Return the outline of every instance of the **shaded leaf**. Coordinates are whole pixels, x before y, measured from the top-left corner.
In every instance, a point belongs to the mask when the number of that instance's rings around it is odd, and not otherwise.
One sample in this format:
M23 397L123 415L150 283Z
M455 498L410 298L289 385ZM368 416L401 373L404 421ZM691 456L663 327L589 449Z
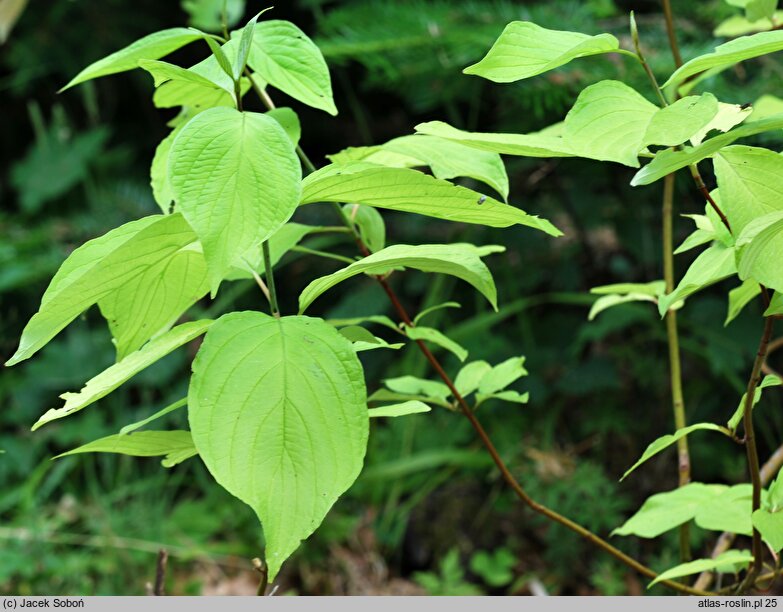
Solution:
M113 453L141 457L165 456L162 462L163 467L172 467L197 454L190 432L179 430L171 431L147 431L137 432L131 435L109 435L54 457L59 458L76 454L95 452Z

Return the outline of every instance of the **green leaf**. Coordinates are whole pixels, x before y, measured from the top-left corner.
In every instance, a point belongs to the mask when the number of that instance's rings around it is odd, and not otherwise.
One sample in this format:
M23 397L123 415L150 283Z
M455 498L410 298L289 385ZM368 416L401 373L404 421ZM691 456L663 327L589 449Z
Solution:
M260 15L270 9L270 7L256 14L243 28L241 32L237 55L232 67L233 71L232 76L235 81L239 80L246 66L251 48L252 43L257 22Z
M741 280L751 279L777 291L783 291L783 268L779 265L783 254L783 211L777 211L755 219L745 226L736 243L739 276Z
M343 319L331 319L327 321L330 324L337 327L356 325L363 323L373 323L381 325L397 332L401 329L389 318L383 315L372 315L368 316Z
M468 351L436 329L426 327L412 326L405 326L404 331L412 340L420 340L429 342L447 350L456 356L462 363L468 357Z
M511 384L528 373L524 367L525 357L512 357L495 366L483 376L479 384L478 392L485 395L493 394L504 389Z
M453 141L482 150L496 153L529 157L571 157L575 155L563 137L563 124L559 123L538 132L528 134L467 132L453 127L441 121L432 121L418 124L415 128L418 133L435 136Z
M574 32L545 29L531 22L514 21L508 24L487 54L481 61L464 69L464 74L474 74L495 82L506 83L531 77L564 65L577 58L612 52L619 52L619 41L611 34L601 34L594 36Z
M381 388L377 390L368 398L368 402L374 403L377 402L396 402L419 401L436 405L447 408L451 407L450 403L445 399L440 399L425 395L394 392L388 389Z
M657 298L651 296L643 293L629 293L621 295L617 294L603 295L593 303L588 314L588 321L594 320L597 315L606 310L615 306L630 302L645 301L657 303Z
M783 314L783 293L775 292L770 300L770 304L763 314L765 317L774 315L778 315Z
M762 537L776 553L779 553L783 547L783 513L779 512L773 512L763 509L758 509L752 513L752 524L760 533Z
M729 291L728 302L728 310L724 326L726 326L737 317L747 304L753 300L761 291L759 284L751 279L747 279L739 286Z
M620 480L624 480L631 472L651 458L694 431L703 430L717 431L725 435L729 435L726 429L714 423L698 423L677 430L674 434L668 434L661 437L652 442L647 448L639 460L630 468L626 471Z
M769 131L783 128L783 112L760 120L747 123L726 133L711 138L696 147L685 147L681 150L668 149L658 152L653 160L636 173L631 182L631 186L638 186L652 183L677 170L698 162L713 155L726 146L731 144L738 139Z
M726 531L744 535L751 535L752 531L751 513L752 509L752 486L746 483L733 486L721 492L708 502L700 506L694 518L697 526L703 529L722 532Z
M700 254L693 262L673 292L660 297L658 304L659 313L663 317L674 304L703 289L732 275L737 272L734 249L716 242Z
M274 579L286 558L316 529L339 496L353 483L362 467L368 437L368 414L362 367L348 341L323 320L300 316L277 319L255 311L226 314L211 327L195 360L188 396L188 412L194 443L211 474L221 486L253 508L263 526L270 580Z
M371 332L360 326L348 326L339 329L339 333L350 341L355 351L359 352L367 350L372 350L380 348L397 349L402 347L405 343L400 343L390 344L383 339L375 336Z
M409 245L399 244L388 247L329 275L314 280L300 293L299 302L300 312L304 312L319 296L332 287L345 280L362 273L380 275L402 267L417 269L426 272L449 274L467 282L484 295L496 311L496 288L490 272L480 257L493 252L503 251L503 247L484 247L485 250L466 243L455 243L442 245Z
M32 429L35 430L49 422L68 416L79 411L104 397L138 373L156 362L176 349L203 334L212 325L212 320L200 320L182 324L153 340L140 349L132 353L88 381L78 393L64 393L60 397L66 401L61 408L49 410L37 420Z
M232 109L221 107L204 111L188 122L173 142L169 158L169 180L180 210L192 226L202 243L206 260L211 290L214 296L221 281L232 267L240 265L244 255L280 228L293 215L299 198L301 171L292 143L278 122L266 115L257 113L242 113Z
M492 399L498 399L504 401L515 403L524 404L529 401L529 393L527 392L521 394L512 390L506 390L487 394L477 393L476 398L476 408L486 401Z
M590 293L600 295L624 294L635 293L641 294L655 298L659 296L664 292L665 284L664 280L658 280L645 283L618 283L590 288Z
M383 417L396 417L428 412L431 412L431 407L420 401L413 400L397 404L373 408L368 409L370 418Z
M700 56L689 61L675 71L672 75L663 85L664 89L677 86L695 75L708 70L728 67L743 61L778 51L783 49L783 31L769 31L741 37L717 46L714 52Z
M164 61L156 60L139 60L138 65L153 77L156 89L167 82L174 81L185 83L204 93L201 95L212 93L216 90L230 94L234 91L227 89L221 84L217 83L206 77L196 72Z
M174 411L187 405L187 398L182 398L158 411L146 418L131 424L125 426L120 429L119 435L127 435L164 416Z
M6 364L10 366L30 357L48 342L82 312L100 300L106 298L150 269L170 260L175 253L195 240L195 235L180 214L166 216L154 215L128 223L86 243L71 253L55 275L43 296L39 309L24 329L18 350Z
M273 268L279 263L283 256L296 246L308 235L320 229L318 226L304 225L290 221L277 230L269 239L270 264ZM262 276L266 273L263 258L262 245L259 244L246 253L241 264L227 275L227 280L236 280L242 278L253 278L252 270Z
M319 49L305 33L294 24L284 20L269 20L256 24L248 61L248 65L272 86L305 104L323 110L332 115L337 115L337 110L334 104L328 67Z
M150 183L154 198L163 213L167 214L174 202L174 195L171 189L168 176L168 162L171 146L179 131L184 124L177 127L165 138L159 143L154 154L150 169Z
M745 10L747 19L752 22L758 21L762 19L770 20L773 16L777 7L778 0L749 0L745 6Z
M757 386L754 392L754 399L752 405L753 409L762 397L762 390L768 387L781 385L783 382L778 376L769 374L765 376ZM727 424L728 429L732 431L736 431L743 418L747 393L743 393L737 408Z
M690 215L680 215L689 218L695 222L696 230L686 238L683 242L674 252L675 255L682 253L697 247L711 242L718 239L717 233L710 217L707 215L688 214Z
M770 213L783 210L783 156L764 148L737 145L723 148L714 158L714 166L724 212L729 220L735 234L739 236L744 228L754 219Z
M734 38L748 34L769 30L773 24L770 20L764 20L750 21L745 16L739 15L735 15L723 21L713 30L713 36L720 37ZM783 11L776 11L773 16L774 22L779 22L783 17Z
M131 435L111 435L91 442L70 451L57 455L54 459L77 454L95 452L113 453L141 457L165 456L162 462L163 467L172 467L197 454L190 431L174 430L172 431L147 431L137 432Z
M764 94L753 103L752 110L749 121L754 121L778 114L783 113L783 99L773 95L768 94ZM780 13L780 19L783 19L783 10Z
M484 376L492 370L490 364L485 361L475 361L467 364L462 367L454 380L454 384L461 396L465 397L478 389L480 383Z
M230 28L237 24L245 12L245 0L181 0L180 4L182 9L190 16L188 24L193 27L212 32L220 32L223 26ZM225 25L223 22L225 16Z
M437 400L442 403L446 403L446 399L450 396L450 390L444 383L437 381L432 381L409 375L384 380L385 386L390 390L396 393L411 395L420 395ZM373 398L376 398L377 394L373 394Z
M285 131L294 146L298 145L301 135L301 127L299 119L296 113L291 109L287 107L278 107L265 113L276 120Z
M148 35L136 41L130 45L92 64L80 72L64 87L60 91L66 90L80 83L99 77L131 70L137 67L140 60L149 59L158 59L203 36L200 32L185 28L171 28Z
M724 485L710 485L694 482L673 490L653 495L646 500L639 510L622 525L613 531L612 535L628 536L633 535L644 538L654 538L693 519L701 505L728 488Z
M429 166L437 179L452 179L458 177L468 177L483 182L493 188L507 201L509 188L508 179L504 164L497 153L488 152L447 139L421 134L417 134L393 139L383 145L368 147L352 147L328 157L334 163L345 164L355 161L363 161L393 167L406 167Z
M767 499L767 509L771 512L775 513L783 508L783 478L781 478L781 473L779 470L777 476L769 488Z
M753 561L753 555L748 551L734 550L730 550L721 554L715 558L701 559L688 562L678 565L658 575L648 586L649 588L661 581L668 580L673 580L682 577L701 573L707 571L717 571L723 573L735 573L740 569L745 567Z
M752 108L745 108L741 105L733 104L728 104L720 102L718 105L718 111L714 118L690 138L691 144L695 146L701 144L709 132L716 130L724 133L748 118L753 110Z
M562 233L546 220L527 214L523 211L466 188L458 186L411 169L374 166L360 162L343 166L330 165L306 177L302 184L302 204L317 202L354 202L382 208L414 213L452 221L502 227L520 224L539 229L550 235L558 236Z
M98 302L99 308L109 324L119 360L141 347L146 341L168 330L193 304L206 295L209 289L206 276L206 263L198 244L193 243L174 253L167 259L150 266Z
M344 212L358 228L360 237L365 246L372 252L376 252L381 250L385 247L386 233L385 223L380 213L375 209L370 206L357 204L346 204L343 208Z
M461 308L460 304L456 302L444 302L446 303L437 304L424 309L415 316L413 320L414 325L418 325L418 324L423 318L432 313L443 309L450 308Z

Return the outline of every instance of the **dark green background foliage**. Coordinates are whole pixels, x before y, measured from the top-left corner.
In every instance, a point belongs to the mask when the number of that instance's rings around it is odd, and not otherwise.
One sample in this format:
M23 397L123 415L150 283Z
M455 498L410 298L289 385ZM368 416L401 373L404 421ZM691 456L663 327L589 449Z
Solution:
M612 309L587 323L591 286L660 278L660 186L630 188L633 169L581 160L544 160L508 159L512 203L553 220L567 235L556 240L523 227L497 231L384 211L392 242L463 242L507 244L507 252L490 260L499 290L500 314L451 277L412 274L392 279L411 311L454 298L464 307L440 311L429 320L470 350L471 358L497 362L524 353L530 373L518 386L532 394L529 405L485 404L479 412L503 454L535 498L604 535L620 524L648 494L677 485L673 450L652 462L622 485L616 481L649 441L672 430L664 327L653 307L636 303ZM29 427L65 391L75 389L114 360L107 325L95 310L63 332L36 360L1 374L0 458L0 593L142 594L154 574L155 552L163 545L171 554L168 589L172 593L253 593L256 581L248 560L259 553L258 527L250 510L215 485L198 459L164 471L158 461L100 454L49 461L51 457L143 417L186 394L186 372L196 347L175 353L123 386L77 419L60 421L32 436ZM3 135L0 192L0 358L9 358L50 277L72 248L122 223L156 211L148 179L149 162L171 116L148 103L153 81L140 70L98 80L58 96L56 91L85 65L154 30L181 25L189 18L176 2L56 1L29 4L0 52ZM559 527L546 524L513 500L465 422L453 413L437 409L429 414L373 422L365 472L280 575L283 591L316 594L397 593L529 593L532 585L543 585L550 593L630 593L645 589L642 582ZM500 87L460 72L483 55L507 22L519 18L557 29L615 33L629 48L627 10L635 9L652 68L663 76L673 68L657 2L606 0L526 2L435 0L299 0L274 8L274 18L290 19L315 38L331 67L339 116L334 118L278 96L277 105L293 105L303 122L302 146L317 163L344 147L379 143L410 132L418 122L440 118L467 130L528 132L560 120L584 85L617 77L648 93L643 74L620 56L588 58L534 79ZM689 421L720 421L729 417L742 393L760 325L756 303L724 330L726 286L694 296L680 316ZM746 476L742 455L721 438L695 435L691 443L695 479L734 483ZM780 77L781 61L773 57L728 71L709 84L723 102L749 103ZM687 59L713 48L712 28L732 10L719 1L678 4L682 53ZM378 285L357 278L348 292L331 292L312 313L336 318L374 313L389 308ZM335 263L293 254L276 278L284 312L295 312L295 296L314 277L334 271ZM429 375L427 364L414 347L399 355L377 350L363 356L368 382L403 374ZM214 302L206 298L192 310L193 319L260 305L256 287L245 281L225 285ZM618 544L663 569L677 558L673 532L661 550L633 537ZM769 409L760 435L762 458L783 432L781 414ZM681 176L676 197L678 212L701 213L704 204ZM187 66L206 55L206 45L195 44L177 52L171 60ZM335 223L326 209L301 211L310 223ZM761 408L780 401L779 390L769 389ZM181 410L167 417L169 426L185 425ZM676 221L678 239L690 231L690 221ZM209 10L192 23L209 28ZM209 0L190 0L189 6L209 8ZM689 254L676 261L682 272ZM453 371L457 360L444 355Z

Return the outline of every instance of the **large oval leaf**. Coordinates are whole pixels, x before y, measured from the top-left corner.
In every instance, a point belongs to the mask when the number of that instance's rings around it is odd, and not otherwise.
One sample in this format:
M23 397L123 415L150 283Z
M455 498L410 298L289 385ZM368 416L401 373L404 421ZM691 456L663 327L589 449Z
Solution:
M349 341L323 320L300 316L277 319L258 312L239 312L224 316L211 327L194 363L188 398L189 420L196 448L217 482L254 509L263 525L270 578L274 578L284 560L317 528L334 502L354 481L362 466L368 436L368 418L363 371Z
M326 63L319 49L307 35L293 23L282 20L268 20L256 24L247 64L271 85L303 103L325 111L332 115L338 114L333 99L330 76Z
M232 266L239 265L246 252L270 236L290 218L299 202L301 171L292 143L279 123L267 115L256 113L242 113L224 106L204 111L188 122L173 142L169 156L169 181L180 210L201 240L207 262L211 291L215 293L220 282Z

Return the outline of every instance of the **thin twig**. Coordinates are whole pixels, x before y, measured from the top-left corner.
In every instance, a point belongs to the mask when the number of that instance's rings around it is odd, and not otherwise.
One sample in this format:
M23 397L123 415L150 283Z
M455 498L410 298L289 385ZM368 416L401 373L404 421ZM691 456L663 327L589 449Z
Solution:
M268 293L272 314L276 318L280 318L280 311L277 298L274 276L271 263L271 258L269 245L269 241L265 240L262 244L262 253L265 270L265 276L268 289Z
M670 0L663 0L663 6L667 31L670 47L676 68L679 68L683 63L677 40Z
M166 549L160 549L158 553L156 565L156 574L153 592L154 595L159 596L163 596L165 593L165 579L168 556L168 553Z
M258 558L251 559L254 570L260 574L260 580L257 592L257 596L264 596L266 593L268 585L268 568L265 562Z

